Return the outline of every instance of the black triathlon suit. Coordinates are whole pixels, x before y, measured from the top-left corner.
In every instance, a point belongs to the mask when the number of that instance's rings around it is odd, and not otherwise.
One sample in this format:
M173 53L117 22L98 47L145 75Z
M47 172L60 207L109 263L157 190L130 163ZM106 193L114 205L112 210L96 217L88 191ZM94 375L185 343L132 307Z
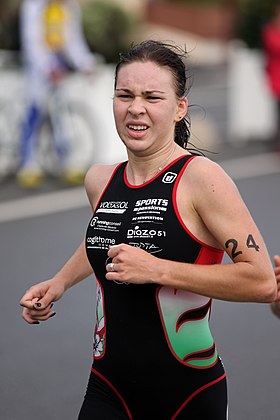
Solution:
M194 155L185 155L175 160L147 182L138 186L130 185L126 176L126 162L120 163L114 171L100 199L89 224L86 236L86 251L96 277L96 322L94 342L94 358L86 394L79 416L79 420L115 420L122 419L145 420L168 420L175 419L198 420L227 420L227 398L226 375L209 328L212 299L183 290L152 284L128 284L106 280L107 253L110 246L125 243L143 249L158 258L158 265L161 258L178 262L198 264L220 264L223 257L223 252L200 241L189 231L180 216L176 201L176 191L180 179Z

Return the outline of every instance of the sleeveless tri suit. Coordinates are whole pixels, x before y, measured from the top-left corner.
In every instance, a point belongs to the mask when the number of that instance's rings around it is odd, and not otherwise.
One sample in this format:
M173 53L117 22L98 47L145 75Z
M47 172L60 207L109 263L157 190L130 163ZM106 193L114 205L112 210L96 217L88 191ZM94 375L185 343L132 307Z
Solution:
M227 393L225 372L210 331L209 324L212 299L183 290L152 284L126 284L106 280L107 251L111 245L126 243L143 249L158 258L158 265L161 258L195 264L220 264L223 257L223 251L204 244L192 235L180 217L176 202L176 190L183 172L188 170L188 164L196 156L186 155L175 160L149 181L139 186L130 185L126 176L126 161L119 164L112 175L100 199L89 224L86 236L86 251L96 277L97 287L96 325L94 343L94 358L87 390L79 419L114 420L118 419L155 420L185 419L192 420L225 420L227 416Z

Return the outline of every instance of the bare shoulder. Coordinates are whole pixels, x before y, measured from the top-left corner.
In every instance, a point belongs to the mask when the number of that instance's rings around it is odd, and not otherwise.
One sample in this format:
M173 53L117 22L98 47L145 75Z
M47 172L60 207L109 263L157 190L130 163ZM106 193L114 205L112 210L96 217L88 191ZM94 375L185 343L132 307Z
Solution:
M207 176L212 173L214 175L219 172L223 172L226 176L225 172L219 164L206 157L202 156L197 156L193 159L192 159L188 166L189 175L193 176L197 176L199 178L203 178L207 173Z
M197 156L196 158L191 161L186 170L184 176L189 185L195 187L195 190L199 191L210 192L221 191L231 189L229 190L238 191L234 182L231 178L219 164L205 157L201 156Z
M118 165L117 163L108 165L104 164L95 164L90 167L86 174L84 183L86 192L92 207L94 208L99 198L107 184L114 171Z
M229 207L237 212L241 207L244 207L244 202L236 185L232 179L219 164L205 157L200 156L193 159L186 168L179 186L180 199L186 201L186 199L201 216L211 208L212 210L215 208L220 210Z
M244 225L248 226L252 224L252 220L247 207L236 185L232 179L218 163L214 162L207 158L203 157L197 157L191 161L185 172L180 189L181 196L187 195L195 211L204 222L209 230L214 229L216 236L219 228L225 231L225 225L230 226L229 221L231 221L232 230L236 232L242 219ZM187 190L189 194L185 194Z

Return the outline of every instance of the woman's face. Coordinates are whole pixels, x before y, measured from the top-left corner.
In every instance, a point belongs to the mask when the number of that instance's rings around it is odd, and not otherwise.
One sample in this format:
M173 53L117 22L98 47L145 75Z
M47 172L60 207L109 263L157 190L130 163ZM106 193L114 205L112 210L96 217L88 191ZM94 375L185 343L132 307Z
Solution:
M174 135L175 123L185 116L187 109L187 100L184 98L179 100L176 96L173 76L170 70L166 67L161 67L153 62L135 62L123 65L119 70L114 97L113 106L116 127L119 135L127 148L134 153L140 153L148 150L155 151L174 139Z

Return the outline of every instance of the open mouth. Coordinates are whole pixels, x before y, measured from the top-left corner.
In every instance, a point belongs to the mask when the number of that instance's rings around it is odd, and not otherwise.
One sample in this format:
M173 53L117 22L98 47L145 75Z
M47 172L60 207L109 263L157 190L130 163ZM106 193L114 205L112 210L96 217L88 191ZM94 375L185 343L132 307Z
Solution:
M142 132L148 129L148 126L144 125L128 125L128 128L131 130L139 132Z

